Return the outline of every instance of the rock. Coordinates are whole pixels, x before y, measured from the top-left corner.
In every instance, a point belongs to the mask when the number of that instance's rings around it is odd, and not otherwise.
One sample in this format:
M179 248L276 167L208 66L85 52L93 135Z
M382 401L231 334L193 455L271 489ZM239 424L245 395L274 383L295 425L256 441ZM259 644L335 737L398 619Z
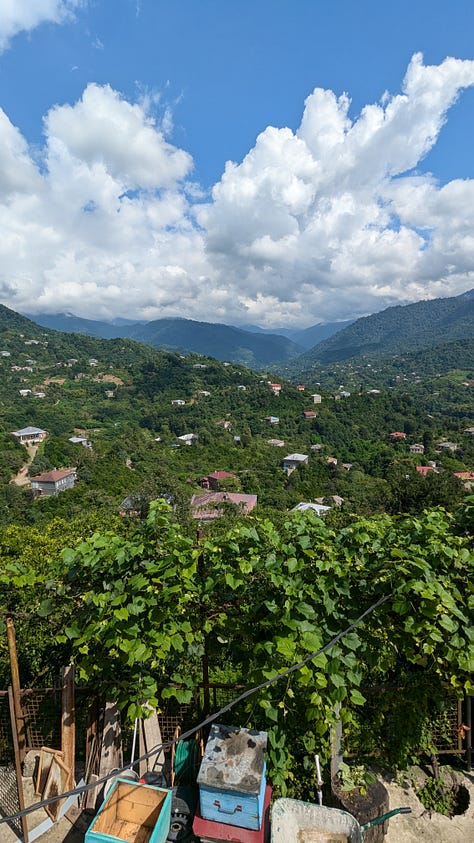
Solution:
M35 776L37 772L38 768L40 754L38 750L30 750L26 755L23 762L22 775L26 778L31 778Z

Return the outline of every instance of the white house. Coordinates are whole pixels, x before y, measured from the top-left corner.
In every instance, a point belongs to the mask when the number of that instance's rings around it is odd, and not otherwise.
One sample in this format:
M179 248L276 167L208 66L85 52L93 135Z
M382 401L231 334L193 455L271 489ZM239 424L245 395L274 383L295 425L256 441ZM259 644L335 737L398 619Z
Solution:
M290 472L301 465L308 463L308 455L301 454L297 453L292 454L288 455L283 459L283 469L288 472Z
M92 444L88 441L86 437L78 436L72 436L74 437L70 437L68 441L74 444L82 445L82 446L90 449L92 448Z
M300 502L290 511L304 511L311 510L315 512L319 516L324 514L332 508L332 507L321 504L310 502Z
M269 383L269 386L272 391L275 395L280 395L281 389L282 389L281 384L277 383Z
M187 445L191 446L195 440L197 440L198 436L196 434L192 433L188 433L177 437L179 441L180 441Z
M47 435L47 432L41 429L31 426L12 432L11 434L18 438L21 443L25 445L34 444L38 444L46 439Z

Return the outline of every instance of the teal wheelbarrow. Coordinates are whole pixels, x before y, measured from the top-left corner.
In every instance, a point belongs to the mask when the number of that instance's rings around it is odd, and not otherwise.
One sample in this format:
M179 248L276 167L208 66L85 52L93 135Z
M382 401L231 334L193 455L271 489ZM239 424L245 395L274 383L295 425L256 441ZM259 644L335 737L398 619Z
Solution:
M407 807L396 808L361 826L352 815L345 811L286 798L280 798L274 802L271 814L271 843L362 843L365 831L374 826L379 824L400 813L404 814L411 813L411 809Z

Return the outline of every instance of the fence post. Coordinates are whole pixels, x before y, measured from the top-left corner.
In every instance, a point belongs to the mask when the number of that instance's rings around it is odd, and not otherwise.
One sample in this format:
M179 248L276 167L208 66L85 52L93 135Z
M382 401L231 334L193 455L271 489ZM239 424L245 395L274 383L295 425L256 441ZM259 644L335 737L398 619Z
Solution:
M62 675L62 707L61 730L61 747L63 754L63 761L70 771L70 776L68 782L68 786L72 788L74 786L75 770L75 710L74 687L74 667L70 665L63 668Z
M331 755L330 768L331 782L336 778L340 765L343 759L342 744L342 724L340 718L341 703L337 703L335 707L336 722L331 729Z
M26 752L25 723L21 704L20 689L20 681L16 645L15 631L12 617L8 616L6 620L7 635L11 673L11 686L13 695L14 713L15 728L20 764L24 759Z
M25 807L23 788L21 765L21 761L18 736L16 724L16 717L14 696L12 686L8 688L10 713L15 763L15 769L19 810L23 811ZM28 843L28 833L27 818L24 814L20 819L23 838L23 843Z

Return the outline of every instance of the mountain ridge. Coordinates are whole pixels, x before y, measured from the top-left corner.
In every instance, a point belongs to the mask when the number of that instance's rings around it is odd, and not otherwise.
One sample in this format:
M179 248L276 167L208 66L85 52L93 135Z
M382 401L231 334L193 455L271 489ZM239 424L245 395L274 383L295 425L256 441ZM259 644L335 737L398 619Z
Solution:
M455 297L425 300L407 305L396 305L374 314L359 319L336 334L321 342L297 359L300 366L318 363L325 365L365 356L381 358L396 354L412 352L426 348L435 347L443 343L474 337L474 289Z

